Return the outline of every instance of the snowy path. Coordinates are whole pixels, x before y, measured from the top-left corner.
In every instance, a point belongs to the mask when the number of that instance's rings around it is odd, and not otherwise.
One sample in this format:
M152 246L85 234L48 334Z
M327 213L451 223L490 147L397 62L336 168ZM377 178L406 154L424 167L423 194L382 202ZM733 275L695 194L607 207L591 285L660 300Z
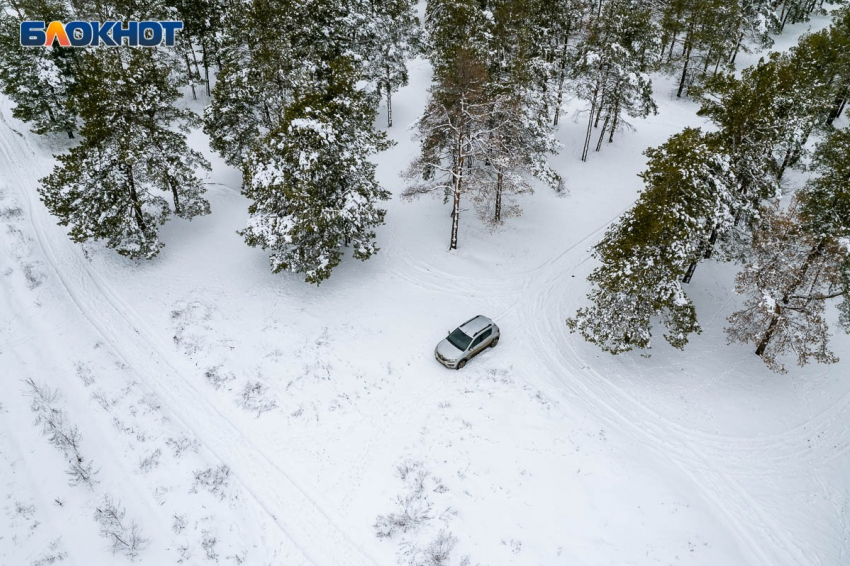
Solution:
M4 119L0 133L0 157L4 164L4 176L8 176L14 186L27 189L17 192L18 198L25 198L24 214L30 221L42 256L49 266L50 278L59 284L67 299L75 305L79 315L77 321L68 321L72 326L84 320L102 341L151 389L169 410L169 414L193 432L205 448L231 467L241 484L291 541L291 546L282 557L286 562L332 566L337 564L364 565L374 563L303 490L291 481L286 472L274 464L253 446L252 442L210 404L168 359L164 342L148 327L129 304L118 296L68 241L55 242L45 235L45 223L52 223L32 190L37 184L37 172L46 169L34 165L39 163L39 156L24 138L18 137ZM0 110L6 117L9 113L8 100L2 97Z

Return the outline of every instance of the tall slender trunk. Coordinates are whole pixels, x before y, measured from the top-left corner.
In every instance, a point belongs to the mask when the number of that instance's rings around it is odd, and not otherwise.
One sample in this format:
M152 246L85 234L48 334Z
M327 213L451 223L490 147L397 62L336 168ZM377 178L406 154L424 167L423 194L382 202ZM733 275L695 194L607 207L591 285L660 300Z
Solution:
M188 53L184 52L184 56L187 69L187 73L189 77L189 82L192 92L194 100L197 100L196 90L192 74L190 62L188 57Z
M553 125L557 127L559 120L560 110L563 98L563 88L566 72L566 65L568 46L569 32L569 26L565 34L564 43L561 60L559 72L557 103L555 108Z
M202 59L204 70L204 77L207 97L211 96L209 73L209 62L205 42L202 42Z
M582 152L581 161L586 162L590 144L593 125L594 116L596 109L596 100L594 96L591 107L583 150Z
M177 183L170 177L168 177L168 183L172 191L175 213L179 216L181 212L181 206L178 191Z
M691 31L689 31L685 44L685 57L683 69L681 78L677 93L677 97L681 98L685 85L690 58L692 48L691 39Z
M734 65L737 55L739 52L744 36L743 30L739 35L736 45L731 58L729 62L732 65Z
M458 240L459 215L460 211L459 209L462 183L462 168L456 180L456 184L453 193L453 207L451 231L449 250L457 250Z
M783 160L778 169L776 175L777 181L781 180L784 175L784 173L788 166L792 158L794 151L792 147L789 147L786 151Z
M388 127L392 127L393 123L392 110L392 92L390 87L387 82L386 89L387 115Z
M613 143L613 137L617 127L618 127L620 107L620 100L617 96L614 109L612 113L613 115L613 121L610 130L609 143Z
M193 46L190 43L190 50L192 57L193 63L195 68L196 76L200 78L201 75L199 65L195 51Z
M503 182L503 172L501 167L499 167L499 172L498 172L496 188L494 211L494 223L500 223L501 221L502 202Z
M676 42L676 39L678 34L674 33L672 37L670 45L670 49L667 57L668 63L672 60L674 50Z
M602 129L599 136L595 150L598 153L601 149L602 143L610 120L611 114L608 112L604 121Z
M714 247L718 237L717 227L714 227L710 232L707 245L703 245L702 259L710 259L713 253ZM700 260L699 258L691 262L682 279L682 282L687 284L691 282L691 280Z
M704 66L702 73L704 76L707 72L707 71L713 50L711 47L705 57Z

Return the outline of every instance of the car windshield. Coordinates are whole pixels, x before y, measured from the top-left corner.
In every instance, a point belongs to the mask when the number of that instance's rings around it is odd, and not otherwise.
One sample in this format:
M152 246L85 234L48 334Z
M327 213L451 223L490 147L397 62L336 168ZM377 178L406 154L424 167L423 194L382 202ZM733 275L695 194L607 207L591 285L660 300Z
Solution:
M449 334L448 339L451 344L455 347L461 351L465 351L471 342L472 338L467 335L458 328Z

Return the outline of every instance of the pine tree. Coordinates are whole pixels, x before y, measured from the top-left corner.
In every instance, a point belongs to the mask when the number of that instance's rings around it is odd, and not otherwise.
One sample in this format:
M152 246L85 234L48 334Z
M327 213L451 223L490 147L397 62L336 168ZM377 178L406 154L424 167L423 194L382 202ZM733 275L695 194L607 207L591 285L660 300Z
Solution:
M723 240L734 225L734 210L742 205L737 193L737 181L731 173L729 157L719 150L714 140L695 129L687 129L671 138L659 148L647 150L648 169L641 175L646 186L634 207L609 229L602 241L595 246L594 256L602 262L587 279L595 286L588 296L592 304L578 311L567 323L571 330L579 333L587 340L614 354L650 347L653 321L659 318L666 329L665 339L673 346L681 349L687 344L689 334L700 331L694 307L682 288L681 281L690 266L699 261L718 239Z
M241 232L247 244L271 250L271 270L304 273L308 282L321 283L341 261L343 245L353 245L355 258L366 259L376 252L374 228L383 222L385 211L377 206L389 194L374 181L374 167L368 160L373 154L388 147L387 139L372 128L379 98L360 89L357 83L376 78L369 74L383 65L395 65L397 61L379 61L375 46L377 15L380 11L405 7L404 2L393 7L355 0L340 3L329 0L269 0L230 5L224 16L225 30L221 53L222 65L204 121L204 128L211 138L211 145L231 164L243 170L243 193L251 199L249 225ZM402 72L396 65L390 73Z
M52 132L64 132L72 139L77 128L76 116L69 104L70 97L75 87L74 71L79 54L77 50L58 47L22 47L19 40L20 23L26 20L45 21L69 19L70 11L65 3L60 0L17 0L12 6L4 0L0 0L0 88L15 104L13 116L23 121L32 123L34 132L41 134Z
M554 126L558 125L570 84L570 78L576 75L575 67L578 57L578 52L585 29L586 20L595 12L597 3L590 0L528 0L522 3L505 0L505 5L524 4L524 12L518 17L512 19L515 25L526 26L531 59L535 60L537 83L535 90L540 98L553 108L546 114L552 114L552 122Z
M378 95L384 97L387 107L387 126L392 128L392 94L400 88L408 84L407 62L419 54L423 48L420 25L415 10L415 3L411 0L381 0L373 3L369 21L371 31L368 36L371 46L367 55L367 76L376 84Z
M665 4L662 10L661 21L664 48L667 52L666 67L680 75L676 96L681 97L696 76L706 74L709 65L714 64L716 68L722 62L730 59L734 50L739 47L742 33L740 29L743 23L742 5L737 2L726 2L722 0L673 0ZM681 50L675 50L680 43ZM698 67L702 62L702 70Z
M157 239L157 228L171 216L172 209L160 191L171 196L174 214L186 218L209 213L209 206L203 195L205 189L194 169L210 167L199 153L188 148L185 141L185 132L197 121L190 112L175 108L174 102L180 97L171 68L153 48L95 49L83 56L77 76L79 88L72 104L84 123L81 130L83 141L68 153L58 157L60 163L49 177L42 179L39 194L50 212L59 218L59 223L70 228L69 234L74 241L82 242L92 239L105 240L107 245L126 257L151 259L164 245Z
M775 205L766 207L754 236L752 257L736 279L736 290L747 297L744 307L729 317L730 325L727 329L730 342L756 343L756 352L772 370L786 371L778 357L791 351L796 354L799 365L807 364L810 358L823 364L838 360L828 349L829 330L824 315L825 304L830 298L845 297L841 307L843 327L850 332L847 315L850 290L850 159L850 132L836 131L819 145L813 157L813 168L816 174L796 196L789 210L781 211Z
M218 58L221 45L220 34L222 30L225 7L223 0L169 0L177 11L183 24L183 28L179 37L183 40L181 47L182 55L187 71L187 80L191 84L194 94L194 82L201 82L205 85L206 95L210 96L210 67ZM200 48L201 56L200 65L204 70L203 80L200 76L199 62L195 50L196 46Z
M635 117L645 117L656 110L652 95L651 81L647 73L651 64L650 57L657 40L657 33L649 11L633 0L612 0L601 6L600 15L592 20L586 41L580 49L580 60L576 67L577 79L575 86L577 95L589 104L588 123L581 159L585 162L590 148L593 128L598 127L601 117L605 117L597 146L598 151L607 132L611 141L615 131L623 125L623 113Z
M754 233L750 260L736 278L736 292L747 297L743 307L728 318L730 324L726 329L729 342L756 343L756 353L771 370L784 373L786 369L778 358L785 353L795 353L799 366L805 365L812 359L821 363L834 363L838 358L828 349L829 329L824 315L826 300L844 293L846 279L842 269L848 263L848 249L836 240L821 238L804 229L796 206L787 212L781 212L775 207L769 206L762 209L760 226Z
M375 114L375 104L369 95L357 89L350 61L342 60L332 63L333 74L328 91L309 92L289 105L278 127L265 136L245 168L244 192L252 201L248 226L241 233L249 245L271 250L270 263L273 272L288 271L305 274L306 281L318 284L329 277L333 268L342 260L342 245L351 245L355 259L365 260L376 252L374 228L383 222L385 211L377 207L378 201L389 199L389 193L380 187L374 178L375 166L368 160L372 155L389 147L384 134L370 130Z
M457 249L461 199L465 193L479 191L487 180L481 168L487 153L492 102L487 97L487 72L484 63L476 58L473 52L460 51L454 54L453 68L441 68L442 76L430 90L429 100L422 116L416 124L421 147L420 154L412 163L406 172L406 177L415 182L402 193L403 198L411 199L429 193L442 193L446 199L452 201L452 216L449 249Z
M554 189L560 189L561 179L548 165L547 156L556 152L560 147L548 122L549 109L555 102L538 88L540 79L549 72L535 43L539 33L529 21L536 2L524 0L507 0L490 5L492 28L488 36L488 80L485 95L490 102L487 137L485 141L482 168L491 181L483 184L473 197L481 217L489 223L500 224L504 218L521 214L520 206L508 202L509 195L532 192L530 177L536 177Z

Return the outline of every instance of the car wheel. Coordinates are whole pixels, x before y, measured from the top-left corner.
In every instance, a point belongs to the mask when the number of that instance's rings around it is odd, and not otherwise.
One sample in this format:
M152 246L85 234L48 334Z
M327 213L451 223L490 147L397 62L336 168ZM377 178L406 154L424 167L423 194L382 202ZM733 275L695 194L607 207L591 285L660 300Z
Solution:
M461 360L457 365L456 369L459 370L466 366L467 360Z
M499 341L499 337L496 337L492 342L490 346L491 348L496 347Z

